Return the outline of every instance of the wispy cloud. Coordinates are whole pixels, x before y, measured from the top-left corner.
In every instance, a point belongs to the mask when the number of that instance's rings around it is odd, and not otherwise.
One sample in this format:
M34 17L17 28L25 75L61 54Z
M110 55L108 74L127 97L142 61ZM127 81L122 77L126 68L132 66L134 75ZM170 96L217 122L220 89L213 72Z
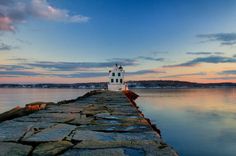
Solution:
M21 69L19 68L15 68L16 70L0 71L0 77L23 77L27 76L34 77L40 76L40 77L44 76L45 77L52 77L69 78L88 78L103 77L108 76L108 72L81 72L66 74L48 73L44 73L29 71L24 71L18 70L16 69ZM136 75L140 75L158 73L163 73L165 72L150 70L139 70L141 71L127 72L126 75L129 76Z
M70 78L88 78L99 77L103 77L108 75L108 73L106 72L83 72L85 73L80 73L64 74L51 74L47 76L55 77Z
M236 75L236 70L224 70L224 71L217 73L220 75Z
M186 52L186 54L191 55L214 55L212 54L220 55L225 53L223 52Z
M107 59L107 62L109 62L123 65L124 64L128 64L128 66L131 62L132 65L137 65L138 64L136 59L134 58L110 58L112 59Z
M154 51L150 53L155 56L157 55L164 54L168 54L168 51Z
M184 63L173 65L168 65L163 67L179 67L188 66L192 66L202 63L215 63L213 64L222 63L236 63L236 58L231 57L215 56L211 56L207 57L199 57L192 60L188 61Z
M129 58L116 58L108 59L108 61L118 62L122 62L120 63L125 62L136 62L136 64L139 60L150 61L164 61L164 58L158 58L146 56L137 56L139 57Z
M222 55L226 53L223 52L215 52L211 54Z
M86 78L97 77L101 77L108 76L108 72L81 72L81 73L65 74L52 74L49 76L54 76L66 78ZM147 70L139 70L137 71L129 72L125 73L127 76L138 75L150 74L157 73L165 73L161 71Z
M125 73L128 75L138 75L151 74L155 74L166 73L164 71L160 71L150 70L137 70L139 71L129 72Z
M58 76L68 78L79 78L94 77L103 77L108 75L108 72L84 72L82 73L73 74L65 75L55 75ZM139 70L137 71L129 72L125 73L127 76L138 75L150 74L157 73L165 73L161 71L147 70Z
M12 61L23 62L30 61L28 59L24 58L9 58L8 60Z
M102 62L61 62L45 61L41 61L29 62L29 60L22 58L12 58L8 60L11 60L16 61L16 64L0 65L0 71L9 75L15 75L19 70L19 75L23 77L24 71L30 70L34 70L37 68L44 71L43 73L36 73L30 75L45 76L53 76L67 78L72 78L97 77L106 76L108 72L102 72L107 70L106 67L110 68L111 67L115 64L117 64L125 66L135 66L139 65L136 61L135 59L121 58L115 58ZM145 74L150 73L154 73L157 71L147 70L142 70L140 71L130 72L126 74L132 75ZM27 71L26 74L28 73Z
M22 65L0 65L0 70L9 71L19 70L32 69L32 68Z
M43 74L35 72L29 71L0 71L1 78L2 77L13 77L28 76L38 76Z
M16 48L18 48L4 43L0 43L0 51L8 51Z
M236 44L236 33L216 33L212 34L200 34L196 36L203 39L206 39L206 41L215 41L220 42L221 45L232 45Z
M80 70L84 70L92 68L104 68L113 66L115 64L120 64L124 66L134 66L138 64L133 60L129 59L113 59L113 61L99 62L56 62L46 61L42 61L31 63L25 64L28 66L33 67L37 67L42 68L53 71L69 71Z
M164 61L164 58L156 58L144 56L138 56L137 59L139 59L151 61Z
M170 75L159 77L162 78L177 78L181 77L194 76L204 76L208 74L204 72L198 72L196 73L192 73L180 74Z
M0 30L3 31L13 31L15 30L15 26L16 24L26 22L30 17L34 17L46 20L55 21L70 22L79 23L86 22L90 19L89 17L77 14L75 15L71 15L68 10L57 8L50 5L47 0L26 0L22 1L14 0L1 0L0 3Z

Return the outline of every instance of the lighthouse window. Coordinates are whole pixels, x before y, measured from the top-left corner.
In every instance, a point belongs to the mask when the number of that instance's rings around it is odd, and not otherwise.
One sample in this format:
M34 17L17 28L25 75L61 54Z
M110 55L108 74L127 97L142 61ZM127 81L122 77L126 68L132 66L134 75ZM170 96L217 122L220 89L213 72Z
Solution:
M112 76L115 76L115 73L113 71Z
M111 83L115 82L113 81L115 80L111 79Z
M118 79L116 79L117 84L118 83Z
M122 81L124 80L120 79L120 83L124 82Z
M121 76L121 73L118 73L118 76Z

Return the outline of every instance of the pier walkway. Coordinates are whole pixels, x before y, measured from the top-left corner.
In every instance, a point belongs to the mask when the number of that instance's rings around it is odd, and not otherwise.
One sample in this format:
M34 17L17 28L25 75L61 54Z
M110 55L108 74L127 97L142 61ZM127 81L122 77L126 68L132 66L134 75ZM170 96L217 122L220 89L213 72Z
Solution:
M53 104L48 104L45 109L37 111L27 115L4 121L0 123L0 156L8 156L12 155L23 156L31 155L36 156L49 156L53 155L72 156L76 155L81 156L177 156L176 152L171 147L164 143L160 136L158 129L151 125L148 119L146 119L138 109L134 102L123 93L122 92L100 91L93 91L75 100L66 101Z

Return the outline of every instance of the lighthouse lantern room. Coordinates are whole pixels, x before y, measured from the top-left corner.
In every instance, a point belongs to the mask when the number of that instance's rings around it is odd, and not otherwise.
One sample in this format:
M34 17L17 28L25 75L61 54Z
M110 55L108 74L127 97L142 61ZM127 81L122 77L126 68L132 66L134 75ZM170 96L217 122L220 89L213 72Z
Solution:
M108 90L117 91L127 90L128 89L127 85L124 81L124 75L125 71L124 71L122 66L118 66L117 63L113 68L113 69L109 71L109 75Z

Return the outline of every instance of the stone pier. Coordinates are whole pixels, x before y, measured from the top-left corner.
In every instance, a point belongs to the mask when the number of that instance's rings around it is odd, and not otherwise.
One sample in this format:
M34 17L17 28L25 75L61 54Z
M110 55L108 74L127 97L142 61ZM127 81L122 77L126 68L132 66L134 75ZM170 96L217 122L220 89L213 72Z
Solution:
M83 96L76 99L47 105L43 110L36 111L27 115L23 115L0 122L0 156L25 156L29 155L38 156L51 156L55 155L68 156L177 156L176 152L161 139L160 132L155 126L151 125L150 121L141 113L131 97L123 92L99 91L93 91Z

